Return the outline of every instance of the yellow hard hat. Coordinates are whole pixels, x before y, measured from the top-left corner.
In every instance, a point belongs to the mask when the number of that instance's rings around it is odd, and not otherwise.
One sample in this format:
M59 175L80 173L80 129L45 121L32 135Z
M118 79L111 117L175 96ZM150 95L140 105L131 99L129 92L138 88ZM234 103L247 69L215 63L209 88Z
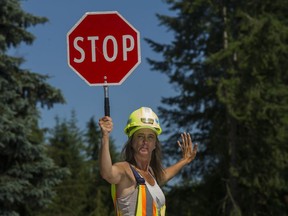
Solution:
M127 124L124 130L125 134L127 134L129 138L130 137L134 134L133 133L142 128L147 128L151 129L156 132L157 135L161 134L162 130L160 126L158 117L157 116L152 110L151 108L147 107L141 107L130 114Z

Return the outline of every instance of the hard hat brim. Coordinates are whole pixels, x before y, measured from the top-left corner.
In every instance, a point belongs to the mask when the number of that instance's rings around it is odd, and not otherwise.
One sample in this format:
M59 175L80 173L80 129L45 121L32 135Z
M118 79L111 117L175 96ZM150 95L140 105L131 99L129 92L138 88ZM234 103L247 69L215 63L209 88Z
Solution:
M158 132L154 127L148 126L136 126L134 127L128 131L127 135L129 136L127 137L130 137L137 131L144 128L150 129L156 133L156 135L158 135L162 132L158 130Z

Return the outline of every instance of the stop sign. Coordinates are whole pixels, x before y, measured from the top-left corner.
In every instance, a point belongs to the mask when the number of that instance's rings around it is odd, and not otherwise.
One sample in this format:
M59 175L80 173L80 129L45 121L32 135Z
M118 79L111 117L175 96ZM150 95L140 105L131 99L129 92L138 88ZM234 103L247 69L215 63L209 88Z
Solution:
M116 11L110 12L87 12L82 17L71 29L67 34L67 43L68 65L84 80L90 85L120 85L133 71L141 62L140 47L140 34L131 24Z

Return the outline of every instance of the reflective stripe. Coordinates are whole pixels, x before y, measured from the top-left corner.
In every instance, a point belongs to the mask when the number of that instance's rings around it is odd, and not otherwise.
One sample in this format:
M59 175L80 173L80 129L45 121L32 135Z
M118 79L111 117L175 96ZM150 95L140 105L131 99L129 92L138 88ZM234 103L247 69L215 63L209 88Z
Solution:
M138 196L138 198L143 197L141 198L142 200L142 208L137 209L139 208L137 208L136 213L136 215L138 215L138 211L141 210L142 214L139 214L139 216L141 215L142 216L148 215L147 212L148 214L147 209L147 198L145 185L139 185L139 186L138 190L142 192L143 193L139 193Z
M153 208L152 212L153 210L153 215L159 216L158 215L157 207L155 202L153 202Z
M143 196L147 196L145 194L145 190L143 190L140 188L146 185L139 185L138 188L137 206L136 211L136 216L142 216L146 214L145 208L146 206L146 197ZM145 206L144 204L145 202Z
M114 205L116 205L116 186L117 185L113 184L111 186L111 197L112 195Z
M166 205L165 205L161 207L160 212L160 216L165 216L166 209Z
M113 184L111 186L111 194L113 201L115 209L115 215L118 216L122 216L119 210L118 209L117 202L116 198L117 200L116 195L116 186L117 185Z
M144 208L146 212L145 216L148 215L152 215L154 216L153 211L153 207L155 203L155 200L154 202L153 198L148 189L146 186L147 185L140 185L141 188L138 189L143 191L142 196L144 197L141 199L145 199L145 201L143 203L143 210Z

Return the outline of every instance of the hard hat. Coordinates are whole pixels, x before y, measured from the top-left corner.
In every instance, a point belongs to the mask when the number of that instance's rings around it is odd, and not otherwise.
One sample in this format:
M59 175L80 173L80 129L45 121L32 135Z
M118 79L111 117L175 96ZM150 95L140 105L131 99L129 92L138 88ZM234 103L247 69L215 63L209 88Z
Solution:
M130 137L134 134L133 133L140 129L144 128L148 128L151 129L156 132L157 135L161 134L162 130L160 126L158 117L157 116L152 110L151 108L147 107L141 107L130 114L127 124L124 130L125 134L127 134L129 138Z

